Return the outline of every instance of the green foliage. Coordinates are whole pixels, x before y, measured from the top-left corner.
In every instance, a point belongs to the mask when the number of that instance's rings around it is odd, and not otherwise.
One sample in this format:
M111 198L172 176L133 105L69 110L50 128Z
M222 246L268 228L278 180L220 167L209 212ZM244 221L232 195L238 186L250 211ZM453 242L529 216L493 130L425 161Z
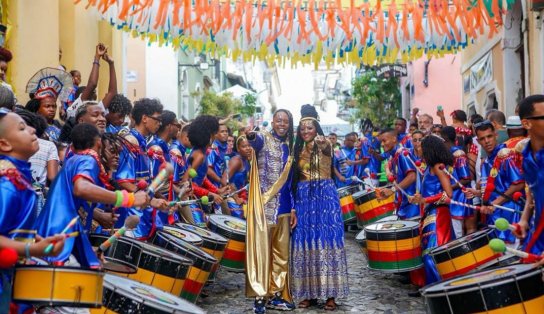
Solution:
M243 96L243 101L241 106L240 107L238 112L244 116L249 117L253 116L254 115L256 111L256 107L257 99L253 94L248 93Z
M239 112L240 108L242 107L242 103L238 100L234 99L230 93L226 93L221 95L205 90L200 101L199 114L205 114L212 115L220 117L226 117L230 114Z
M400 111L401 97L399 86L399 79L395 77L385 78L377 78L375 71L370 71L365 72L353 82L353 94L357 104L358 112L358 118L370 118L378 127L390 126Z

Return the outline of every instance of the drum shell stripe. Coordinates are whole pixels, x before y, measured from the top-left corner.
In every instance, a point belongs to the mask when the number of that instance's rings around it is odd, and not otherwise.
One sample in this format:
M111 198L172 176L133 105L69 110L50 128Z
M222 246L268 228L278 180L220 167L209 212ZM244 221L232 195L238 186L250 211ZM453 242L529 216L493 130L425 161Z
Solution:
M436 263L441 263L477 250L484 247L488 247L489 241L495 237L490 234L483 234L481 237L470 239L470 241L464 241L455 246L446 248L447 247L439 247L431 251L430 254L432 256ZM491 249L488 250L491 251Z
M409 250L400 250L396 252L380 252L371 250L367 250L368 254L368 260L372 260L374 262L401 262L406 260L410 260L418 258L421 258L421 248L417 247Z
M236 240L236 241L245 242L245 237L246 239L245 233L243 234L235 233L229 230L223 229L222 227L214 225L214 224L210 222L209 225L210 230L219 234L229 239Z
M440 264L436 263L436 267L439 273L443 279L447 279L459 275L464 274L475 268L491 261L500 257L502 254L495 254L489 249L492 252L487 252L488 248L485 247L478 250L460 257L441 263Z
M185 276L176 278L163 275L139 268L136 274L132 274L128 276L128 278L141 283L149 285L176 295L180 295L185 280Z
M415 269L422 266L422 262L421 257L410 260L394 262L376 262L368 260L368 267L375 270L380 270L403 271L411 269Z
M209 272L217 262L215 258L197 247L178 239L173 239L173 236L167 235L163 239L163 244L162 242L164 248L180 255L188 258L193 261L193 266L204 271ZM180 241L182 242L175 242Z
M368 250L372 250L380 252L395 252L401 249L412 249L420 246L420 237L414 237L416 238L393 241L392 240L388 241L378 241L368 240L366 241Z
M363 222L373 222L386 216L392 215L394 212L396 208L394 203L390 203L375 207L370 210L362 211L360 209L356 211L357 216L358 220L362 221Z
M365 229L366 239L369 240L383 241L392 240L401 240L414 238L419 237L420 231L419 233L419 228L415 228L407 230L399 230L395 232L391 231L392 232L377 232L373 230Z

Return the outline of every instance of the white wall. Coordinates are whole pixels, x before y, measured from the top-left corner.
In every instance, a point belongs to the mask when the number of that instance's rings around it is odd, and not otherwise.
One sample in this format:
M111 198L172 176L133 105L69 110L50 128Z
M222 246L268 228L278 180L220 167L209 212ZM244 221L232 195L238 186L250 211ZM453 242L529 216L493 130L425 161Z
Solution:
M172 46L166 46L160 47L156 44L152 44L151 46L147 46L145 58L146 66L146 96L150 98L158 98L163 103L164 109L172 111L177 114L178 112L178 76L177 55Z

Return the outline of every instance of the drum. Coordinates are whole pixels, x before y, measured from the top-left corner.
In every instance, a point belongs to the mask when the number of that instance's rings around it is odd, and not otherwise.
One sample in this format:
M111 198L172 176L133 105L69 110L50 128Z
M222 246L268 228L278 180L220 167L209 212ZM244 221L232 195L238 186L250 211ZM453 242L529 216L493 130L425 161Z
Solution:
M136 273L138 266L137 266L141 253L141 242L138 241L132 238L125 237L121 237L104 252L105 262L103 265L104 270L120 273L131 274ZM105 234L92 233L89 237L93 247L99 247L103 242L108 240L110 236Z
M353 186L348 186L337 189L338 195L340 200L340 204L342 213L342 218L345 223L355 220L356 217L354 200L352 195L361 189L358 185L351 185Z
M543 268L535 268L531 265L521 264L507 266L466 275L430 285L421 290L426 301L428 312L433 313L501 313L509 314L520 313L534 314L544 312L544 284L543 280L544 272Z
M243 206L238 204L232 198L228 198L230 199L227 199L227 205L229 209L230 213L230 215L241 219L245 219L245 216Z
M197 247L189 243L179 239L167 233L161 233L156 239L158 244L169 250L193 260L193 264L190 268L180 296L189 301L195 303L209 277L210 273L218 262L214 257Z
M103 307L99 309L95 309L91 310L91 314L108 313L181 313L205 313L202 309L180 298L162 291L156 288L125 278L107 274L104 279Z
M221 261L228 241L227 239L217 234L205 229L188 224L182 223L177 223L176 226L184 230L187 230L196 234L202 237L203 241L201 249L213 256L218 260L216 261ZM219 267L219 263L217 263L212 270L208 279L209 282L213 282L215 279L217 271Z
M167 232L182 240L192 244L199 247L203 244L203 239L198 235L190 231L181 229L175 226L164 226L162 230L163 231L158 231L157 234L161 232Z
M370 191L363 191L355 193L353 197L356 206L355 209L358 227L363 229L366 225L374 223L383 218L394 214L396 209L394 202L394 194L383 200L378 200L376 197L376 192L372 190Z
M245 269L245 249L246 227L246 223L244 220L234 217L226 215L209 215L209 229L229 239L222 259L220 263L226 270L236 272L243 272Z
M400 220L388 222L372 224L364 228L366 239L368 254L368 260L369 268L386 272L398 273L399 272L405 272L422 267L421 249L420 240L419 223L411 221L404 221Z
M142 247L142 253L138 265L138 269L135 274L127 275L130 279L153 286L162 290L179 296L181 294L189 269L192 265L192 261L179 255L157 246L146 243L141 243Z
M494 252L489 246L489 241L495 237L494 229L484 229L457 239L446 244L433 249L428 253L434 261L438 272L443 279L446 279L469 272L479 266L492 262L493 260L497 261L502 254Z
M519 264L520 260L520 257L513 255L509 253L505 253L505 254L496 259L495 259L488 263L482 265L475 268L473 272L476 272L489 269L495 268L502 267L515 264Z
M26 265L15 266L12 295L14 302L37 304L41 305L92 308L100 307L102 304L103 272L95 269L88 269L64 266Z

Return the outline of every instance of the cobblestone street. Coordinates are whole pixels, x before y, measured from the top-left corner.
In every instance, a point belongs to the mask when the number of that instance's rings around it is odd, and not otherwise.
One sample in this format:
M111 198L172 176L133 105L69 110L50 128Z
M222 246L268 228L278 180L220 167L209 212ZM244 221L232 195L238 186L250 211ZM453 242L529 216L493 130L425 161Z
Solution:
M346 232L346 246L348 258L350 293L350 297L336 300L339 306L336 312L331 312L323 310L318 307L313 307L309 309L297 309L293 313L376 313L425 313L423 299L410 297L406 294L413 290L414 286L401 284L397 275L389 274L368 270L366 260L355 240L355 233ZM209 297L200 299L198 304L209 313L252 313L253 300L245 298L244 274L240 273L231 273L221 270L218 275L216 283L208 288ZM266 311L272 313L281 313L276 311Z

